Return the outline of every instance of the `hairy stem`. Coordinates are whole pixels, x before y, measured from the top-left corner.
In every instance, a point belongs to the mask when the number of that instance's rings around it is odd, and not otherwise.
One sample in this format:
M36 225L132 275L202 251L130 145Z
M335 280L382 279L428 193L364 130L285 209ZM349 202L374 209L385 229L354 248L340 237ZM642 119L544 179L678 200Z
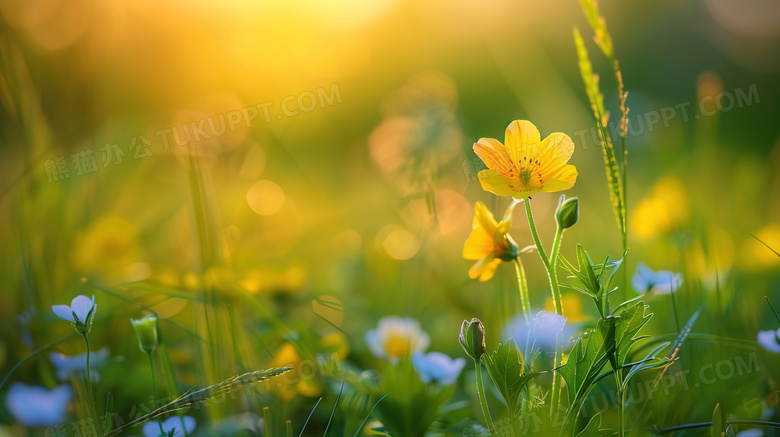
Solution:
M482 376L481 362L479 360L475 360L475 372L477 388L484 417L488 427L492 435L496 435L496 433L485 395L485 393Z
M530 304L530 300L528 294L528 290L525 272L524 267L517 256L514 260L514 265L515 263L519 291L522 311L525 318L527 324L530 320L530 314L529 310Z
M90 345L87 333L82 334L84 339L86 348L86 375L85 375L87 387L87 393L90 415L95 424L98 433L102 436L102 427L97 412L97 408L93 393L91 380L90 357Z
M531 199L530 197L524 201L529 226L536 247L542 261L546 269L550 284L553 302L556 314L563 316L563 311L561 301L561 295L557 279L556 267L557 265L557 257L562 238L563 230L558 228L554 239L550 257L549 259L542 245L535 223L530 203ZM557 409L560 396L561 377L559 373L555 371L553 378L550 413L552 415ZM556 339L556 344L553 367L558 367L562 362L562 351L558 341Z
M149 362L150 370L151 374L152 390L152 408L155 409L157 401L157 395L155 375L154 364L153 359L153 355L152 351L148 351L147 354ZM165 433L162 426L162 422L158 420L158 424L160 431L160 433L164 435Z

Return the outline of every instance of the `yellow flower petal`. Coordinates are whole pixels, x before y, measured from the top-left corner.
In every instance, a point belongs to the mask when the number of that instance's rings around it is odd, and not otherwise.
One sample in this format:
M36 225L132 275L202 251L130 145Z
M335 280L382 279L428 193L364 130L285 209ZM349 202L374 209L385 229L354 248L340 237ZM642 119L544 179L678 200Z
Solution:
M515 120L509 124L506 130L505 137L505 146L510 157L516 168L521 168L522 164L522 159L531 156L529 148L536 147L541 141L541 137L539 132L535 125L529 121L525 120Z
M575 165L566 165L544 182L543 191L548 192L562 191L572 187L576 181L578 174Z
M480 200L475 203L475 213L472 225L473 229L481 228L485 229L488 233L493 234L498 224L492 213Z
M497 140L490 138L481 138L473 145L473 149L476 154L485 164L488 168L507 178L513 177L516 172L514 163L507 152L507 148Z
M480 260L493 252L494 246L494 237L492 233L488 233L484 228L478 228L473 230L464 244L463 253L463 258L470 260Z
M469 278L474 279L479 278L479 282L485 282L491 279L494 275L497 268L501 263L501 259L495 258L492 254L485 258L480 260L471 267L469 271Z
M574 143L568 135L559 132L551 134L540 143L538 153L536 157L540 164L538 171L542 174L543 178L551 177L568 162L572 155L575 147Z
M484 190L488 191L500 196L514 196L518 198L523 197L521 193L516 192L513 188L519 182L514 180L505 178L492 169L481 170L478 175L481 185Z

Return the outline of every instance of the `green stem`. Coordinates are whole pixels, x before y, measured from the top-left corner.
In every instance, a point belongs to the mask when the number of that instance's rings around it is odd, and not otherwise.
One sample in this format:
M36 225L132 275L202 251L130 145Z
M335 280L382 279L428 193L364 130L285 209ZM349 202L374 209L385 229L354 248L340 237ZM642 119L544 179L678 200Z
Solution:
M90 346L88 336L87 334L83 334L84 339L86 347L86 378L88 394L90 402L93 403L93 395L91 383L90 362Z
M533 216L530 203L531 199L529 196L524 202L525 208L530 230L531 231L533 240L537 248L538 253L541 258L543 263L549 272L549 260L540 240Z
M516 271L521 304L522 310L527 324L530 320L530 315L529 308L530 302L528 294L528 290L525 272L523 266L518 257L517 256L514 260Z
M168 394L171 398L175 398L179 396L179 392L174 375L173 368L167 348L167 346L163 339L163 336L159 316L156 320L156 329L158 337L158 347L161 357L162 365L166 380L166 384L168 387ZM188 432L187 432L182 414L178 412L184 437L188 437Z
M621 381L620 372L617 371L614 373L616 382L618 405L617 404L618 420L618 437L625 437L625 422L624 399L624 390Z
M557 265L558 253L562 238L563 230L559 227L556 232L551 253L551 258L548 257L542 245L535 223L530 203L531 199L530 197L524 200L527 218L534 242L541 259L546 269L550 284L554 307L556 314L563 316L563 312L561 300L561 295L557 279L556 269ZM558 407L559 399L560 395L561 377L558 372L554 372L552 389L550 415L554 414ZM556 344L553 367L558 367L562 362L562 350L556 338Z
M149 362L150 370L151 374L152 390L153 397L152 398L152 404L153 410L156 409L157 399L157 393L156 386L155 373L153 359L153 355L152 351L148 351L147 354ZM162 426L162 422L158 420L157 422L160 430L161 435L164 435L165 433Z
M557 277L558 255L562 239L563 231L559 226L556 231L550 256L550 267L548 271L548 274L552 290L554 306L556 313L563 316L562 299Z
M100 422L100 418L97 413L97 406L93 394L91 379L90 358L90 345L87 332L81 335L84 339L86 348L86 375L85 375L87 387L88 406L90 414L96 427L97 432L102 436L102 425Z
M475 372L477 388L484 417L492 436L493 435L497 435L494 426L487 402L486 398L483 384L481 364L480 360L475 360Z

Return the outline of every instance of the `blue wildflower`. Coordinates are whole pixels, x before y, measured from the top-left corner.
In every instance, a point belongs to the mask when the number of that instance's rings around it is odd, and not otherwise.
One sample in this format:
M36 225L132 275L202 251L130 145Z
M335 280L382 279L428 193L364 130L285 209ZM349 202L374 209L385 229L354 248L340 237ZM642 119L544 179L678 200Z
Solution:
M426 383L433 381L446 385L453 384L459 376L466 363L465 359L461 357L454 359L443 353L437 352L424 353L419 351L415 351L412 356L412 362L422 381Z
M67 405L73 397L73 392L70 386L62 385L51 390L37 386L29 386L18 382L11 385L6 396L6 407L21 424L28 427L49 427L61 424L65 421Z
M635 291L641 294L651 291L658 294L668 294L678 290L682 284L683 280L681 274L663 270L655 272L644 264L639 262L635 275L632 278L632 285Z

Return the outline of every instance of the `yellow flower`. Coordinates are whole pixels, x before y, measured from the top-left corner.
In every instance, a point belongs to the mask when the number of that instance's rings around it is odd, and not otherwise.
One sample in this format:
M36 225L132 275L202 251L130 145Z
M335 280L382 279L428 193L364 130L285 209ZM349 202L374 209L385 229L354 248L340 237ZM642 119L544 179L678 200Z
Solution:
M500 196L512 196L519 199L527 197L537 192L553 192L567 189L573 187L578 174L575 166L567 164L574 150L574 144L570 137L562 133L554 133L541 140L539 131L531 122L524 120L516 120L509 124L506 131L504 144L497 140L483 137L473 145L473 150L489 168L479 172L479 178L483 189Z
M392 362L397 362L398 359L410 357L414 351L424 351L430 345L430 337L421 327L418 321L411 318L404 318L396 316L388 316L379 320L377 328L366 332L365 340L374 356L381 358L387 358Z
M644 199L639 202L631 215L631 229L635 236L642 240L649 240L660 234L668 234L676 230L686 223L689 217L689 212L687 206L689 204L685 188L681 181L673 177L666 177L657 182L652 188Z
M493 276L499 264L504 261L510 261L517 256L517 245L508 233L511 225L511 215L514 201L508 208L503 219L499 223L495 220L494 216L482 202L477 201L475 205L475 211L471 233L464 245L463 256L467 260L478 260L469 270L470 279L478 279L483 282L490 280Z
M278 377L275 377L272 381L276 382L275 390L281 399L288 401L292 399L298 394L307 397L315 397L322 393L322 385L318 377L312 371L313 361L309 360L303 360L300 356L295 346L290 342L284 342L275 352L274 357L270 362L269 367L292 367L293 369Z
M588 317L582 310L582 299L575 293L569 293L563 295L561 299L561 305L565 316L568 322L575 323L584 321L588 319ZM545 311L555 313L553 298L548 298L545 303Z
M94 223L85 231L78 235L72 257L74 265L79 272L87 274L102 274L108 278L115 279L129 274L129 266L139 258L140 251L137 239L138 230L135 225L117 216L111 215L102 218Z

